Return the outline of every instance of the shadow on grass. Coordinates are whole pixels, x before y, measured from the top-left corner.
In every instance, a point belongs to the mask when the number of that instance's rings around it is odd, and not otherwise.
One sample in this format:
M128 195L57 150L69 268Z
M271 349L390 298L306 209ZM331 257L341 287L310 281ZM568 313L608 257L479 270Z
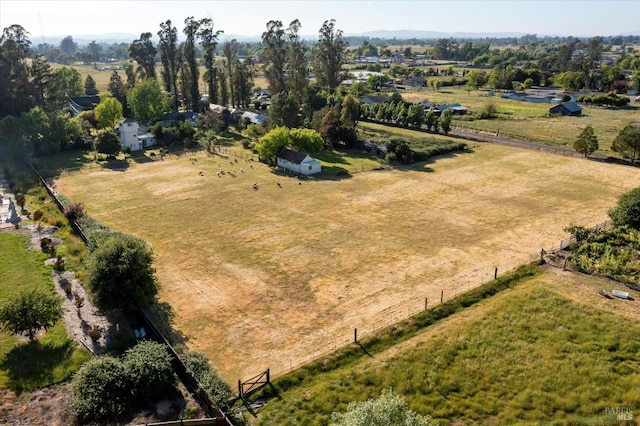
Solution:
M418 171L430 173L434 171L429 165L434 164L439 160L444 159L457 157L463 154L469 154L475 152L474 149L466 148L461 150L453 151L443 154L437 155L430 157L426 160L418 162L408 165L400 165L396 166L396 170L401 171Z
M370 353L368 351L360 342L356 342L356 343L368 357L373 358L374 356Z
M55 379L52 371L57 368L66 360L71 357L75 347L74 343L70 341L58 346L42 343L36 340L17 346L7 353L0 363L0 368L7 371L8 381L8 387L17 392L39 388L53 383Z
M149 157L142 152L138 152L130 154L130 158L136 163L138 164L142 164L147 163L155 161ZM160 156L158 154L158 160Z
M116 171L126 171L130 166L129 162L125 159L111 159L106 162L107 163L102 164L102 168L111 170Z

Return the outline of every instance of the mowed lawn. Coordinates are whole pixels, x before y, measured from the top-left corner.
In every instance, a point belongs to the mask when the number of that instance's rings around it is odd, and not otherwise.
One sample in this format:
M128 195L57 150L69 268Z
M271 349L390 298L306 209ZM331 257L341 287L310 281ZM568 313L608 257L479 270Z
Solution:
M162 284L161 298L175 309L175 326L184 336L190 349L206 352L227 381L246 378L270 367L276 376L352 340L354 327L362 334L398 320L424 307L426 297L431 305L443 295L445 299L492 278L496 266L501 272L533 257L542 249L557 246L569 224L590 226L603 221L621 193L640 185L637 169L498 146L482 144L468 153L452 154L407 168L359 173L343 179L301 181L274 173L266 165L199 155L195 164L186 158L136 164L125 171L77 172L56 181L56 190L85 205L90 214L115 228L138 235L151 243L155 251L157 272ZM236 177L215 175L218 170L236 171Z

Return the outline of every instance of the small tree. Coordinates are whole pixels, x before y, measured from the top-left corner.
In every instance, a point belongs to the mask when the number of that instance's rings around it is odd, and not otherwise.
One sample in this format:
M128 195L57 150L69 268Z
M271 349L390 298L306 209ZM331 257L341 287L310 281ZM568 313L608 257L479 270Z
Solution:
M640 155L640 127L628 125L623 128L618 134L614 140L612 146L612 150L621 154L630 160L631 164L634 165L636 160Z
M99 128L110 128L115 126L119 120L123 119L123 107L120 101L113 97L108 97L102 101L95 109L95 116Z
M152 266L152 251L145 241L134 236L123 234L111 234L99 240L88 258L87 267L90 288L97 304L104 308L117 308L128 311L147 306L152 303L158 290L158 284L155 278L155 272Z
M596 151L599 147L597 138L591 125L587 125L581 132L577 139L573 142L573 148L578 152L582 154L586 157Z
M16 334L26 333L30 340L34 340L36 332L42 328L47 330L54 325L61 315L61 303L60 298L46 291L37 288L33 288L21 292L6 302L0 308L0 326L3 330Z
M383 391L380 397L362 402L353 402L349 404L345 413L332 413L331 426L386 426L390 425L399 426L428 426L434 424L429 416L421 416L409 409L406 402L405 398L396 394L391 389Z
M96 86L96 82L95 81L91 75L87 75L84 86L85 86L85 92L87 96L94 96L98 94L99 92Z
M151 341L142 341L126 352L123 360L126 372L131 384L134 396L138 401L144 401L163 396L174 387L176 380L171 363L171 358L165 346L159 343Z
M451 128L451 127L453 112L451 109L446 109L446 110L442 112L439 120L440 126L445 134L446 135L448 135L448 133Z
M121 150L120 140L114 130L110 128L100 130L96 138L95 145L96 151L100 153L105 154L110 157L113 156Z
M640 186L622 195L619 199L615 208L611 209L608 213L615 226L629 226L635 229L640 229Z
M72 383L73 395L71 406L80 420L87 423L94 422L116 421L129 411L130 387L127 372L122 362L109 356L100 358L94 358L82 366L75 375Z

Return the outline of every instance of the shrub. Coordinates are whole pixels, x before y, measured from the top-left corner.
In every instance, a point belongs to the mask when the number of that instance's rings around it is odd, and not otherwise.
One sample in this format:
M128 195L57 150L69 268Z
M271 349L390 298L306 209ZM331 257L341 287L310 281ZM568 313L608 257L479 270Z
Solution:
M133 393L135 398L141 401L161 397L174 387L176 380L171 363L171 357L164 345L151 341L142 341L132 348L126 351L123 361L127 374L131 382Z
M203 388L215 402L225 401L233 395L231 388L215 371L211 370L209 363L209 359L203 354L196 352L183 354L181 358L190 373L199 381Z
M45 252L50 252L53 250L54 246L53 242L50 238L46 237L40 239L40 246L42 251Z
M627 225L635 229L640 229L640 186L622 195L619 200L615 208L608 211L609 215L616 227Z
M494 103L490 102L486 104L477 112L477 117L480 119L491 119L497 117L497 107Z
M64 214L70 221L74 221L81 217L85 215L85 211L84 206L80 203L73 203L64 208Z
M99 340L102 335L102 332L99 326L95 325L94 325L89 329L88 334L92 341L95 342Z
M43 214L44 213L40 210L36 210L33 214L33 219L34 221L38 221L42 218Z
M130 389L126 371L122 363L117 359L107 356L100 358L95 358L86 363L76 374L72 382L73 394L71 406L81 422L95 422L116 421L124 416L129 408Z
M64 271L65 269L65 261L63 257L59 255L58 255L55 261L53 266L56 271Z

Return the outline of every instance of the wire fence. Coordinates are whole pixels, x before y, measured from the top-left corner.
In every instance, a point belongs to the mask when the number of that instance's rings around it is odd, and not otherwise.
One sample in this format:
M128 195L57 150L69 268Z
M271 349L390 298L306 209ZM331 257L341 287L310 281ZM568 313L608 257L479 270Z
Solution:
M277 365L269 365L272 377L277 377L309 364L321 358L357 342L358 339L375 334L386 328L393 326L427 309L432 308L457 296L516 269L520 266L540 260L542 253L536 253L521 257L508 263L481 271L476 270L448 280L442 286L434 285L422 295L415 295L380 310L369 318L355 321L353 327L344 327L310 333L297 347L301 352L307 349L306 355L299 356L281 360Z

